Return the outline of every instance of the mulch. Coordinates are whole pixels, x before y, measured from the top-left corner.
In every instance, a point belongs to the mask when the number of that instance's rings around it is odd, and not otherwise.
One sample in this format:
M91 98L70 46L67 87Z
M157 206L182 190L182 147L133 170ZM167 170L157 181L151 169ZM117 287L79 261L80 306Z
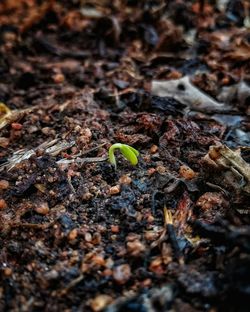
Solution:
M250 6L247 0L211 1L147 1L121 0L111 1L2 0L0 7L0 311L105 311L111 312L134 311L148 312L155 311L248 311L250 300L250 105ZM116 142L131 145L140 152L138 165L133 166L117 152L117 170L110 164L107 157L109 147ZM160 82L167 90L164 96L154 86ZM189 77L188 85L183 82L182 77ZM168 83L175 80L174 87Z

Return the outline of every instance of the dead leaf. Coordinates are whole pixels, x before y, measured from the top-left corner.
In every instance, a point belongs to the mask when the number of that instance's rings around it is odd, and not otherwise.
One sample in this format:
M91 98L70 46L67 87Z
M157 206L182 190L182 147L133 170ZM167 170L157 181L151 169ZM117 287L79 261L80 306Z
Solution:
M225 111L229 110L229 107L223 103L218 102L208 95L204 93L197 88L190 82L189 77L185 77L176 80L160 81L156 80L152 81L152 87L151 91L153 95L156 95L162 97L171 97L194 110L201 111L212 112L221 111L225 112Z

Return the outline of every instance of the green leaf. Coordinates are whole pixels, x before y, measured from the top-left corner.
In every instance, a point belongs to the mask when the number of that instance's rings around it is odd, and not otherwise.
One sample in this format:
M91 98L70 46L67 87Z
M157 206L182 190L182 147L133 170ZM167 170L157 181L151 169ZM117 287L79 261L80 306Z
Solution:
M137 165L138 162L137 155L139 155L138 151L137 151L133 148L127 145L123 144L121 148L120 147L121 152L126 159L133 165Z
M115 168L116 170L117 166L115 155L115 150L118 149L119 149L125 158L126 159L133 165L136 165L138 162L138 158L139 153L137 150L130 146L125 144L119 143L114 143L109 149L108 153L109 161Z
M130 148L137 157L139 156L139 151L134 148L131 146L124 144L122 144Z

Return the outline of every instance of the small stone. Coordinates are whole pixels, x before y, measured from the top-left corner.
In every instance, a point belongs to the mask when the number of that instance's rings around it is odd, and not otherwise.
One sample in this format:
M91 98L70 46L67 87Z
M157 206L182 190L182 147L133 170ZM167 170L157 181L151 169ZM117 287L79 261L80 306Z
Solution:
M158 146L156 145L152 145L150 149L150 153L153 154L155 154L158 150Z
M54 82L58 84L62 83L63 81L64 83L65 77L62 73L57 73L59 74L56 74L52 77Z
M102 295L99 295L93 299L90 300L90 306L93 311L96 312L102 311L105 307L113 301L112 297L108 295L104 294L100 294Z
M101 266L105 266L105 259L100 255L95 255L95 257L94 255L92 259L91 259L94 264Z
M123 264L114 268L113 273L113 277L116 282L121 285L125 284L130 278L131 276L131 270L129 265L127 264Z
M119 229L120 230L118 225L111 225L111 229L112 233L119 233Z
M0 210L5 209L7 208L7 204L5 200L4 199L0 199Z
M84 236L86 242L91 242L92 241L92 237L91 233L87 232L86 232Z
M3 32L3 37L6 42L13 42L17 40L17 34L16 34L13 32L12 32L6 31L8 32Z
M7 267L7 268L4 269L4 274L6 277L10 277L11 276L13 272L12 269Z
M161 174L164 174L166 172L166 168L164 166L160 165L158 167L157 165L156 171Z
M136 257L142 254L145 250L146 249L144 244L139 241L140 240L134 240L136 241L128 242L127 243L127 248L130 255Z
M71 240L75 240L77 238L78 232L76 228L72 230L71 230L68 236L68 239Z
M120 193L120 186L118 185L111 187L109 191L110 195L114 195Z
M90 192L87 192L82 195L82 200L86 201L90 200L93 196Z
M47 202L40 202L36 204L35 211L39 214L44 215L48 214L49 210L49 207Z
M41 129L41 132L46 135L49 136L54 136L55 134L55 130L49 127L45 127Z
M21 125L23 124L17 123L12 123L11 125L12 129L17 130L21 130L23 126Z
M132 180L128 175L124 175L119 179L119 183L122 184L128 185L131 184Z
M9 182L6 180L0 180L0 190L5 190L9 188Z
M183 166L180 166L179 172L182 177L187 180L190 180L197 176L197 174L189 167L185 165L181 165Z
M0 147L4 148L8 147L8 146L10 142L10 140L9 139L4 137L0 137Z
M155 259L151 261L149 268L149 270L155 273L160 275L164 273L162 265L162 258L160 257L159 257L155 258Z
M153 231L146 231L144 234L145 239L148 241L155 241L159 236L159 234L157 232Z

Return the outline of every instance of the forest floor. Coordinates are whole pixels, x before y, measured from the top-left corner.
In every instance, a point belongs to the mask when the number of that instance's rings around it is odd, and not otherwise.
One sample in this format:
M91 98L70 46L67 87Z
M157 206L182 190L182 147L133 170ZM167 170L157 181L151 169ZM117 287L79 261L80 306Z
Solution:
M248 0L212 1L136 1L130 0L68 1L2 0L0 7L0 311L103 311L113 312L132 311L147 312L156 311L249 311L250 295L250 93L250 6ZM131 145L140 152L138 165L132 166L117 152L117 170L108 162L107 153L110 146L117 142Z

